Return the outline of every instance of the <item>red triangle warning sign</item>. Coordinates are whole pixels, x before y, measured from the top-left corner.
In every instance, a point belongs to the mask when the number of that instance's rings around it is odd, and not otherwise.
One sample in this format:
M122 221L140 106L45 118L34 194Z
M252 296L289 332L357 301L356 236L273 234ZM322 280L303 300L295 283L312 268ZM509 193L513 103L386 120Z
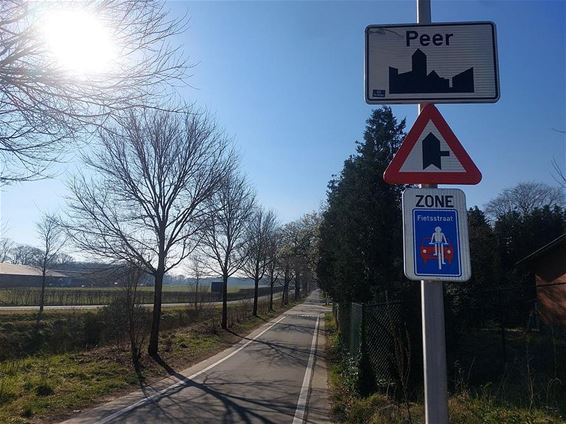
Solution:
M428 104L418 117L384 174L384 180L390 184L477 184L481 181L482 175L452 131L438 110L433 104Z

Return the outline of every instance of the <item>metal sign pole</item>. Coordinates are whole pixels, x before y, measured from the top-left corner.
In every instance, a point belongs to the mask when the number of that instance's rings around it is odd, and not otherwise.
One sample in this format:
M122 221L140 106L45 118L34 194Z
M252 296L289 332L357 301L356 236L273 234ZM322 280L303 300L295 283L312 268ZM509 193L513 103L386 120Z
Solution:
M441 281L431 281L421 280L421 289L422 329L425 400L426 424L448 424L448 419L447 375L446 360L443 284ZM422 24L431 24L431 7L430 0L417 0L417 23ZM427 104L421 102L418 106L419 115ZM429 185L421 184L420 188L436 188L437 184Z

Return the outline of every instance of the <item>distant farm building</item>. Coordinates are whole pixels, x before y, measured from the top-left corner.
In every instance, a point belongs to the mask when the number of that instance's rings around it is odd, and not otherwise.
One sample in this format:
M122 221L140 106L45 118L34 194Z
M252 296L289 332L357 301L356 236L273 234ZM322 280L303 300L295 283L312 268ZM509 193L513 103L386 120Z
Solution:
M41 287L42 281L42 270L36 267L6 263L0 263L0 288L38 287ZM50 285L64 286L69 284L69 277L62 273L54 271L48 270L46 274L47 276L47 284Z
M534 272L536 285L538 309L539 315L545 324L566 327L566 233L559 237L534 252L520 261L519 264L524 264Z

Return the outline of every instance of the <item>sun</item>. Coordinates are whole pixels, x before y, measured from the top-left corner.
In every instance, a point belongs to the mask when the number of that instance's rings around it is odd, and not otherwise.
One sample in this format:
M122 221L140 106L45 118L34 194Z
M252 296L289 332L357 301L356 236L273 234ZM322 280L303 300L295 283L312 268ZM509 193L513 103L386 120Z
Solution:
M96 16L91 15L85 11L77 10L57 10L47 12L42 27L43 35L49 51L55 58L59 66L73 74L84 76L103 73L109 71L115 58L115 47L112 41L111 32Z

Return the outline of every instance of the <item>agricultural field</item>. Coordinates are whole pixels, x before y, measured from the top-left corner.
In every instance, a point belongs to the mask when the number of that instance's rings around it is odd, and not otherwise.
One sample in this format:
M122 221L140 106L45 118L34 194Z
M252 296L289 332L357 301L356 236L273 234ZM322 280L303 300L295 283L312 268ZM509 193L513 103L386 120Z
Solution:
M50 306L95 305L106 305L122 295L125 291L120 288L47 288L45 295L45 305ZM32 288L0 288L0 306L39 306L41 288ZM195 291L193 286L164 287L162 303L195 303ZM253 289L229 286L228 295L228 300L235 300L253 297ZM137 290L138 302L142 304L153 304L153 287L144 287ZM199 302L213 302L221 300L218 294L211 294L209 285L199 289ZM269 287L260 287L260 295L268 295Z
M0 361L42 353L53 354L81 350L110 343L116 340L123 340L126 336L126 307L123 299L117 298L107 306L94 310L69 309L46 311L40 324L36 320L36 313L32 311L0 311ZM196 307L192 305L167 308L163 313L161 327L163 332L210 320L219 321L220 305L205 304ZM242 311L250 308L251 300L246 299L230 304L230 317L235 320ZM150 310L143 313L145 325L149 330Z

